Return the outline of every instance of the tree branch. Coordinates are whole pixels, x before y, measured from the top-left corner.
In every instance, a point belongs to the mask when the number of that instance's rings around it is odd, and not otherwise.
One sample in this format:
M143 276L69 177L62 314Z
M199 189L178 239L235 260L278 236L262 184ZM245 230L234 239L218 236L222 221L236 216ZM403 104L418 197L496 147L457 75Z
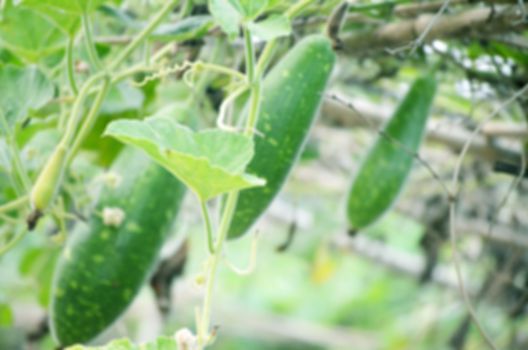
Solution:
M424 38L424 42L429 42L436 39L464 37L472 37L486 35L494 35L507 32L520 30L527 27L528 23L523 18L522 10L515 6L508 6L498 10L490 8L474 8L456 14L441 16L432 23L434 15L428 14L421 15L415 19L407 20L386 24L365 32L355 32L341 37L343 52L350 55L359 56L366 55L392 49L402 48L412 43L431 25L430 30Z

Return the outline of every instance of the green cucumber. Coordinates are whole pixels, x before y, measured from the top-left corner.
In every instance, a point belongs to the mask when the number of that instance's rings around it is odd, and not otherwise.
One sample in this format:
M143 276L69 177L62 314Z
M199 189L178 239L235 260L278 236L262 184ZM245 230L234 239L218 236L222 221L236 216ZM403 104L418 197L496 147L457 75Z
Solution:
M352 184L347 201L347 216L351 231L361 229L373 223L383 215L397 198L402 189L411 170L415 153L417 152L422 141L427 121L436 91L436 80L431 74L415 79L410 89L394 114L384 127L362 164Z
M262 104L256 128L262 135L255 136L255 154L246 171L266 179L266 186L241 191L229 231L229 238L239 237L246 232L267 208L281 188L291 169L300 154L319 108L324 92L335 62L335 57L330 40L323 36L315 35L304 38L286 54L264 79L262 91Z
M112 170L120 179L114 188L105 187L87 224L80 223L73 231L62 252L55 273L52 287L50 323L53 336L61 346L66 346L89 341L113 323L132 301L149 274L178 211L186 188L172 175L140 152L127 149L117 160ZM102 214L106 208L120 208L125 215L121 223L118 217L112 225L105 224Z

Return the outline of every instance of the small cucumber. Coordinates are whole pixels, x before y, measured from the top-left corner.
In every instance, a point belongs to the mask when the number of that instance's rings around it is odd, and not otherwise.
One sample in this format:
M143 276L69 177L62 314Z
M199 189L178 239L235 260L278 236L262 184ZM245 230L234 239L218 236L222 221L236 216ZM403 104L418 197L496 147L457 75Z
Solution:
M377 220L395 201L403 187L412 167L413 161L413 153L417 152L424 134L425 128L436 90L436 79L431 75L426 75L415 80L410 89L394 114L384 127L382 133L378 138L364 160L353 182L348 196L347 207L348 222L352 231L366 227Z
M175 177L141 153L127 149L117 160L113 170L117 175L117 185L113 188L105 187L87 224L80 223L73 231L59 259L53 279L50 321L52 334L61 346L89 341L112 324L131 302L150 273L170 227L177 214L186 189ZM102 212L120 213L112 218L103 218Z
M313 35L303 39L286 54L264 79L262 93L262 103L257 125L257 129L263 136L255 135L255 154L246 171L266 179L267 186L241 191L235 213L229 231L229 238L239 237L246 232L267 208L282 186L301 151L319 108L326 86L335 62L335 55L330 41L325 36Z

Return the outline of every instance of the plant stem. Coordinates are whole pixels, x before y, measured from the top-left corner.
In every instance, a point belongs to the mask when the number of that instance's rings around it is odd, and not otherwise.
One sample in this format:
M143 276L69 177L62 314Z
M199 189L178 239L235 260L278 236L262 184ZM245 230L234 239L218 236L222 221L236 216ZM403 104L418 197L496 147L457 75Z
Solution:
M214 254L211 255L207 263L206 288L202 310L202 314L199 321L200 326L198 330L198 348L203 349L207 344L209 333L212 297L217 268L222 256L222 251L234 213L238 199L239 191L233 191L228 194L218 231L217 240L214 249ZM244 28L244 34L246 46L246 57L247 79L251 85L251 105L244 134L252 138L258 116L258 112L261 98L260 93L260 77L255 75L255 55L250 32Z
M236 206L238 198L238 191L233 191L228 194L226 203L219 228L217 241L214 249L215 253L210 256L207 264L206 287L200 322L200 326L198 330L198 349L201 350L206 346L209 334L209 328L213 291L217 268L222 256L223 244L226 238Z
M294 18L302 12L306 6L310 5L314 0L302 0L297 3L291 7L286 11L286 16L290 19Z
M88 14L85 9L82 13L82 23L83 31L85 39L85 46L87 50L89 60L94 68L99 71L102 67L102 65L96 50L95 45L92 34L92 30L90 24L90 20Z
M222 66L212 63L208 63L200 61L197 62L193 64L196 70L204 69L213 72L226 75L237 78L240 80L246 80L247 78L246 76L237 71L233 69Z
M255 52L250 31L245 27L243 30L245 45L246 72L248 82L251 84L255 81Z
M66 52L67 56L67 67L68 79L71 90L72 95L76 95L78 94L78 90L75 79L74 65L73 54L75 39L75 35L71 34L69 38L68 44Z
M0 213L8 212L17 209L21 207L29 202L29 197L26 195L23 196L18 198L12 201L7 203L0 206Z
M17 143L12 131L9 127L4 113L0 110L0 120L2 127L5 131L6 135L6 142L8 146L10 152L10 156L14 170L22 185L24 193L28 193L31 187L31 183L26 170L20 158L20 156Z
M103 78L105 74L101 72L94 75L89 78L83 85L76 99L71 111L67 126L65 132L61 141L66 145L70 145L72 141L75 134L75 131L79 121L84 101L91 91L92 86L96 84L98 80Z
M158 12L154 18L123 50L109 66L109 70L112 71L116 69L120 64L124 62L129 55L143 42L162 21L165 17L180 0L171 0L166 2L162 9Z
M258 75L262 76L268 65L272 57L277 45L277 40L275 39L268 42L264 48L259 58L256 70ZM305 7L311 4L314 0L302 0L291 7L287 10L285 14L288 19L291 20L304 10Z
M246 136L252 137L255 129L260 108L261 96L261 75L259 71L255 69L255 54L251 34L247 28L244 28L244 34L246 50L247 79L251 89L250 100L250 108L244 132Z
M180 19L181 18L185 18L191 11L193 7L193 1L191 0L184 0L184 2L181 7L179 14Z
M210 254L214 254L215 253L214 242L210 217L206 202L202 200L200 200L201 210L202 214L205 224L206 232L207 236L208 246Z
M110 87L110 83L111 81L109 77L106 77L103 82L95 99L91 108L74 141L69 151L68 158L66 164L70 163L81 145L86 136L91 129L99 112L101 106L105 98Z
M22 229L21 227L22 232L18 234L5 245L1 247L0 248L0 257L1 257L10 250L27 234L28 230L24 227Z

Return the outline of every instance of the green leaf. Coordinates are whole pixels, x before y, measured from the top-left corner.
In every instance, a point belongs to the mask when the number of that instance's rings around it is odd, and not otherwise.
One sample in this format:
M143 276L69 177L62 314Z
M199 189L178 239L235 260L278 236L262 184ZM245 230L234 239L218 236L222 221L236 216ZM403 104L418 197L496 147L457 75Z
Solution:
M140 109L143 106L144 98L143 92L137 88L125 83L120 84L111 88L101 107L101 114L116 114L132 110Z
M178 346L176 340L172 338L168 337L162 336L151 342L146 343L138 345L133 344L129 339L118 339L112 341L106 345L102 346L92 347L80 345L76 345L66 348L66 350L178 350Z
M268 0L229 0L233 3L237 2L239 4L239 8L245 19L252 20L259 16L266 8L269 2Z
M28 7L32 8L49 18L56 26L62 29L65 33L72 34L79 28L81 15L85 11L89 13L98 8L105 0L23 0L22 3Z
M194 39L199 39L205 36L211 28L213 24L213 18L210 16L202 15L200 16L196 16L188 17L174 23L162 24L153 32L152 37L157 40L181 42L182 41Z
M64 47L66 43L66 38L61 30L49 19L44 14L22 6L9 7L4 10L3 17L0 23L0 46L3 46L15 54L30 62L35 62Z
M251 22L247 25L252 34L256 36L265 41L269 41L279 37L286 36L290 35L291 31L291 25L290 21L287 16L280 14L282 15L274 15L267 18L262 21L256 22Z
M38 247L28 250L24 255L20 263L19 270L21 275L34 281L36 296L40 305L47 307L50 300L50 293L54 268L61 250L56 247L51 249L48 247Z
M233 38L237 36L239 32L239 26L242 19L242 15L236 7L232 3L230 0L209 0L209 10L216 22L229 37Z
M0 327L8 327L12 325L13 321L13 316L12 311L9 305L4 303L0 303Z
M256 177L244 173L245 168L253 156L253 143L252 139L242 135L219 130L207 130L195 133L190 129L170 119L158 117L152 117L143 121L127 120L119 120L111 123L107 128L105 134L116 138L125 143L133 145L144 150L155 160L170 171L196 193L200 200L205 201L225 192L263 185L264 181Z
M49 102L54 95L54 86L43 73L33 66L22 68L11 66L0 67L0 91L3 91L0 95L0 111L6 118L9 126L11 127L28 115L31 110L39 109Z
M95 10L98 6L102 4L105 0L24 0L22 3L28 6L36 7L40 9L46 8L49 10L59 13L68 13L69 15L73 15L80 16L85 11L90 12Z

